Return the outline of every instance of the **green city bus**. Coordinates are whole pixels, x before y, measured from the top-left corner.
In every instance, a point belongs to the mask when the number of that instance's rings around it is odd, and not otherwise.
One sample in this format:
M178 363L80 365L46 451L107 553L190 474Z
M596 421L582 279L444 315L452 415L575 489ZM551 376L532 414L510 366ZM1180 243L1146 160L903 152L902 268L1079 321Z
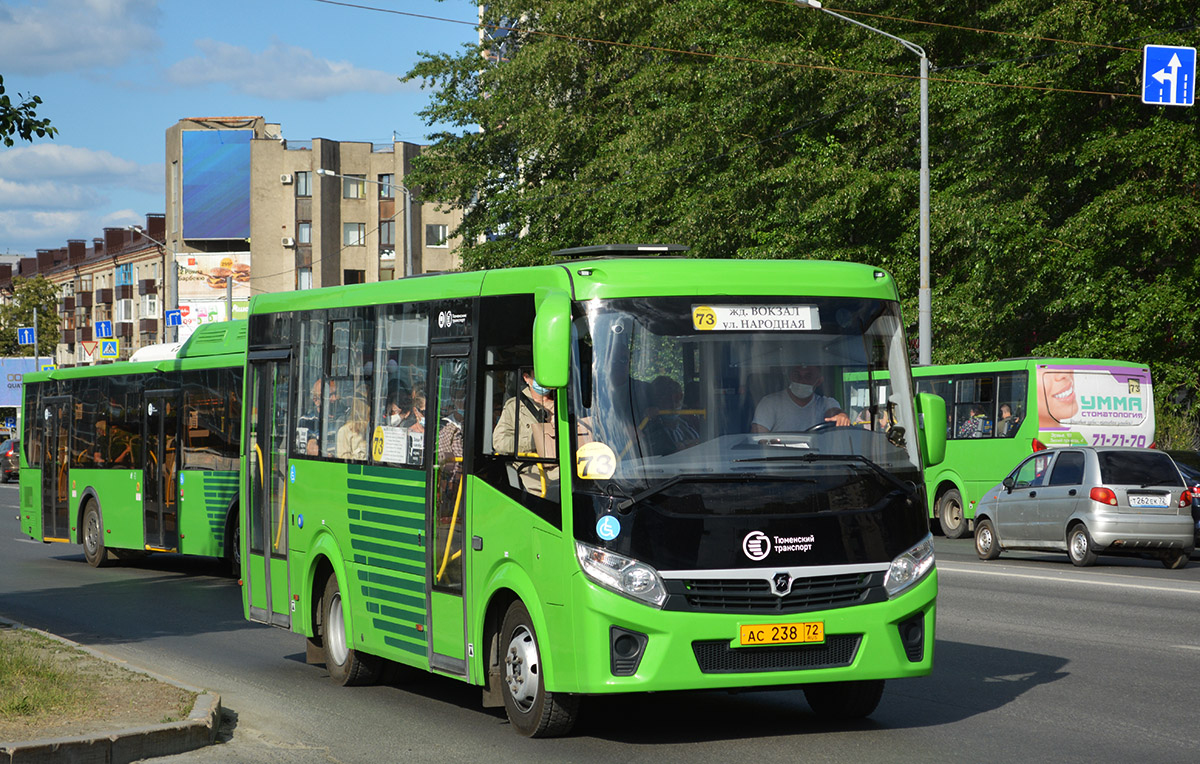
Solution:
M27 374L24 379L20 477L21 530L36 541L82 544L86 562L95 567L160 551L222 558L236 571L241 546L237 543L238 467L247 321L202 324L186 341L159 360L134 360Z
M927 675L932 668L937 581L921 471L944 451L943 401L912 393L896 282L887 272L863 265L813 261L709 261L676 256L680 246L607 245L561 251L555 265L446 274L254 297L251 303L243 451L243 590L245 617L307 636L309 663L324 663L335 683L372 683L388 665L422 669L480 686L485 707L502 707L523 736L558 736L571 730L582 696L651 691L801 686L814 712L841 718L866 716L877 707L886 679ZM759 401L788 389L789 370L803 368L819 390L840 390L845 374L890 375L898 387L888 428L845 426L832 400L806 387L796 406L821 404L816 424L758 431Z
M968 534L977 501L1028 454L1049 447L1071 445L1151 447L1154 442L1155 421L1151 373L1147 366L1123 361L1068 358L1019 358L983 363L917 367L911 368L916 391L936 394L945 401L947 442L944 462L925 472L930 518L936 519L947 538L960 538Z

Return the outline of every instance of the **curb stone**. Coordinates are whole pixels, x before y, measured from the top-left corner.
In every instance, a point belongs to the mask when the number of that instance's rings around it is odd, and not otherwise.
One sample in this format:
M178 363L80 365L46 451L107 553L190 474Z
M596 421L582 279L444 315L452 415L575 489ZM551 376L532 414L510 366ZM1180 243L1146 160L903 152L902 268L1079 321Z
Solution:
M1 618L0 623L9 628L23 629L46 637L131 671L197 694L196 700L186 720L76 736L17 742L0 743L0 764L31 764L39 762L69 763L126 764L143 759L189 752L214 743L219 729L221 714L220 696L141 669L101 652L53 634Z

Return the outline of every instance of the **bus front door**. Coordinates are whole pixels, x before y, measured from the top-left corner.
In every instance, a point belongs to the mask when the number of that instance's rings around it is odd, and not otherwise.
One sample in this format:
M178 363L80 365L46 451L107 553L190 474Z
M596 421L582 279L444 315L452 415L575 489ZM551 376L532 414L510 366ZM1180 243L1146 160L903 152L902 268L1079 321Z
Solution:
M249 497L249 511L242 513L242 536L246 545L243 568L244 586L250 620L287 628L291 627L288 565L287 486L287 423L290 365L287 357L252 358L250 368L247 469L245 476Z
M49 397L43 399L41 428L43 465L42 470L42 534L45 541L70 542L69 472L71 408L70 399L65 397Z
M467 426L468 397L467 392L468 370L467 345L455 345L434 348L431 361L434 375L433 395L426 400L434 413L431 444L433 457L427 460L431 490L428 497L427 530L431 548L429 574L432 582L429 601L431 668L463 677L467 672L464 584L465 564L464 542L468 517L467 498L464 494L464 431Z
M146 391L143 426L145 445L143 452L143 500L144 546L147 551L178 552L178 489L177 478L179 467L179 390L174 390Z

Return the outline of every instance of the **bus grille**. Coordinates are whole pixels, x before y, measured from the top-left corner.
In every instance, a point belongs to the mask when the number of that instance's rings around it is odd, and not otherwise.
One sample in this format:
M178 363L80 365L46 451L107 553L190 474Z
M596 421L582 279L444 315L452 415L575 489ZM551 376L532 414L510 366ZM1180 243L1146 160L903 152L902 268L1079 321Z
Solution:
M700 669L704 673L732 673L803 670L844 667L852 663L861 642L861 635L854 634L828 635L826 643L819 645L799 645L741 648L730 648L728 640L702 641L693 642L692 646Z
M817 576L793 581L789 593L781 597L773 594L770 581L762 579L690 579L665 581L669 596L665 609L699 612L748 613L785 613L844 607L882 600L886 598L883 588L883 572Z

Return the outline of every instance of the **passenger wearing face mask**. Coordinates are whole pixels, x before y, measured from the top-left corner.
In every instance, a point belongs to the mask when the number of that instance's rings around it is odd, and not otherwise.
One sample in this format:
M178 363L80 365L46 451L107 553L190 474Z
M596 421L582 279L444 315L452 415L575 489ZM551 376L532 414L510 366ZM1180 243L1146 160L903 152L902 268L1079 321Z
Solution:
M751 432L757 433L774 432L802 432L824 422L831 422L839 426L849 426L851 421L838 402L833 398L819 394L815 391L824 379L818 367L798 365L789 369L789 385L787 389L764 396L757 406L751 425Z
M554 391L538 384L530 372L526 371L522 373L525 385L518 395L507 400L493 431L493 448L496 453L505 455L553 457L555 453L554 429ZM534 463L528 463L517 468L523 487L529 492L541 495L547 490L546 483L557 479L557 469Z

